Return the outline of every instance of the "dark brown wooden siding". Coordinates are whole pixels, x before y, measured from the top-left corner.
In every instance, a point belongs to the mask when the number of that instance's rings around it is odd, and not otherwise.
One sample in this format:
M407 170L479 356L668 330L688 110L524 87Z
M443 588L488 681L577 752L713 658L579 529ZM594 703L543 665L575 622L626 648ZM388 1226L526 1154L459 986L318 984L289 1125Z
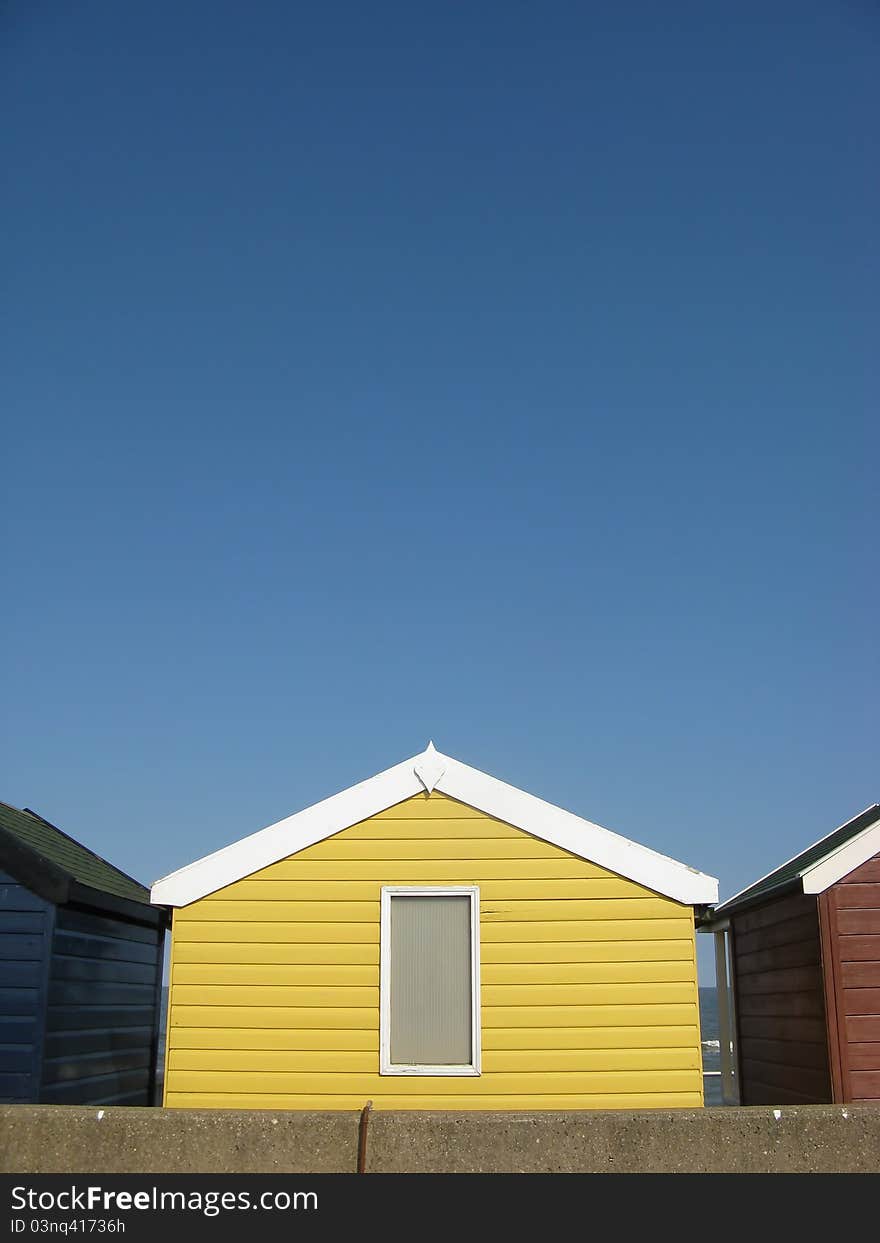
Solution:
M799 894L778 899L733 917L733 951L736 993L741 1103L746 1105L771 1104L827 1103L832 1099L822 975L819 922L816 897Z
M826 891L821 897L823 919L826 930L826 957L830 959L826 992L830 1015L835 1010L833 1030L837 1036L837 1047L831 1047L836 1099L844 1101L880 1101L880 857L879 853Z

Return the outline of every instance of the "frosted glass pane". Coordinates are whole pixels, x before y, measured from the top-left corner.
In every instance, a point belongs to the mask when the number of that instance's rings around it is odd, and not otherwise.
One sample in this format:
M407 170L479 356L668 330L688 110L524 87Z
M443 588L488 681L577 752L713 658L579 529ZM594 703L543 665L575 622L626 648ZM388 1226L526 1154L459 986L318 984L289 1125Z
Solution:
M471 1065L471 902L468 896L396 896L391 898L391 1063L398 1065Z

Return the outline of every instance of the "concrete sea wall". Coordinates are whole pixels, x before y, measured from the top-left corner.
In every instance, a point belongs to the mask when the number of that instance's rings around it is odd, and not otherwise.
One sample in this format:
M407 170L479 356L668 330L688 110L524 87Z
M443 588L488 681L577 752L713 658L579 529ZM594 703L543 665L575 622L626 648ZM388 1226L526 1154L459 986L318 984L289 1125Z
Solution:
M733 1172L877 1172L880 1168L880 1108L868 1105L767 1107L680 1110L513 1113L372 1112L367 1130L366 1173ZM11 1173L348 1173L357 1170L359 1113L141 1109L12 1105L0 1107L0 1171Z

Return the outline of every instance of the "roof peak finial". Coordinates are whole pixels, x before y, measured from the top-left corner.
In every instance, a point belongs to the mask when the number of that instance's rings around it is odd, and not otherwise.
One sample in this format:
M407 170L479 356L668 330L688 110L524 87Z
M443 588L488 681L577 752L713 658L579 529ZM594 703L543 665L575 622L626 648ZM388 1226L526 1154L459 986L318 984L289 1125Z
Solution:
M437 783L446 771L446 763L435 749L433 741L429 740L424 752L418 757L414 767L415 774L424 787L427 793L431 794Z

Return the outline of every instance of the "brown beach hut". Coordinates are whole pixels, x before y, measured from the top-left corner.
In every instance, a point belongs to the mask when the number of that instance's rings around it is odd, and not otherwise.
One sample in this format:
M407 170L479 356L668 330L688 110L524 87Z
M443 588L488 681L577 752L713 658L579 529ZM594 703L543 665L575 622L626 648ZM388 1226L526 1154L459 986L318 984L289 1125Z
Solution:
M880 806L876 803L718 907L701 930L715 933L724 1100L745 1105L880 1101Z

